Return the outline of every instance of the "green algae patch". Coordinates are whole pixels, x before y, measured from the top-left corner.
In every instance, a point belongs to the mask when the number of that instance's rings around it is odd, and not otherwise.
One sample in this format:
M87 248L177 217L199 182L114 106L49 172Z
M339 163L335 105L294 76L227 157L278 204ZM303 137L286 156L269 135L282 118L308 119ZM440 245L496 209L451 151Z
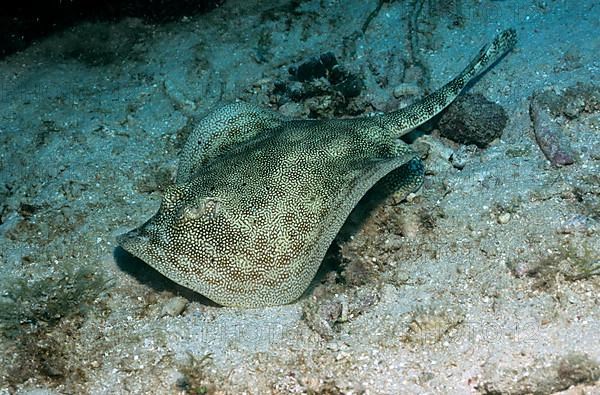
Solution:
M102 293L109 287L109 283L103 275L88 268L76 268L74 264L64 264L59 273L54 273L40 279L30 280L24 278L12 279L5 279L0 285L0 334L5 338L12 364L7 379L8 385L13 388L33 378L49 385L61 383L68 378L76 379L69 362L78 333L86 314L98 300Z

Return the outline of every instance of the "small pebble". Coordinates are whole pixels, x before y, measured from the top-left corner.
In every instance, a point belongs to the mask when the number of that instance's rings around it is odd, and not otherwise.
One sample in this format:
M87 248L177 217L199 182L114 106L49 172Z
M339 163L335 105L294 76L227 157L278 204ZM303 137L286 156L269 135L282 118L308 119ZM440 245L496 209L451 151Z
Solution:
M416 214L408 213L399 219L398 224L398 230L402 236L411 239L416 239L419 233L419 219Z
M522 278L527 276L531 274L533 271L532 267L530 263L525 261L517 261L519 262L512 263L509 267L513 273L517 278Z
M511 217L510 213L505 212L505 213L500 214L498 217L498 223L501 224L505 224L509 222Z
M186 298L179 296L170 299L164 304L161 310L161 317L168 315L173 317L178 316L184 311L187 305L188 301Z
M408 283L410 279L410 275L406 272L401 270L398 270L395 275L394 278L395 282L399 285L402 284L406 284Z
M472 158L477 151L477 145L462 145L456 150L455 150L450 159L453 166L457 169L462 170L466 165Z

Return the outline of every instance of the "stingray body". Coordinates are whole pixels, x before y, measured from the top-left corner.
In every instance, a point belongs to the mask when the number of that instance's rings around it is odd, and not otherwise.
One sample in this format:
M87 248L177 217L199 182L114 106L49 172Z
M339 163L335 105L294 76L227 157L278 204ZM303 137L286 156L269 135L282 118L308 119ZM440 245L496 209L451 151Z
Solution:
M420 158L399 137L430 119L453 101L469 81L515 45L515 30L506 30L486 46L459 76L423 100L400 110L374 117L342 120L289 120L276 113L243 103L230 104L215 111L199 122L190 136L181 155L176 184L166 191L159 211L142 226L118 237L118 242L123 248L144 261L172 280L226 306L253 307L284 304L294 301L305 291L315 274L328 247L351 211L365 193L383 177L402 196L419 189L423 180L423 168Z

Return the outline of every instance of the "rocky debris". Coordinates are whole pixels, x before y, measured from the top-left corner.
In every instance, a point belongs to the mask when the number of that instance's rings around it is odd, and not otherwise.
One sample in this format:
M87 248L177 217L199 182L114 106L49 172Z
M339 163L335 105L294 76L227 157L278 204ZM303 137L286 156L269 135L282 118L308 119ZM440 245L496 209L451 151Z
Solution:
M588 114L600 111L600 86L589 84L578 83L569 87L559 94L551 89L546 89L535 93L532 97L542 107L550 112L552 116L556 117L563 116L569 119L573 119L583 114Z
M529 110L531 119L533 123L533 129L536 141L547 159L555 166L569 165L575 162L576 155L567 137L564 133L560 124L552 118L561 118L567 122L582 115L594 113L600 111L600 86L578 83L573 86L567 88L560 94L551 89L547 89L536 92L531 97Z
M348 70L344 66L340 65L332 52L327 52L318 56L312 57L298 64L289 67L290 81L278 81L273 84L272 101L281 108L292 102L303 103L310 117L316 118L349 113L358 113L350 105L352 100L360 95L364 87L364 82L359 75Z
M291 66L287 69L291 76L292 75L295 80L302 82L310 81L311 80L322 77L327 77L328 74L332 73L334 67L337 66L337 60L335 56L332 52L327 52L318 56L312 57L300 64Z
M562 357L548 356L549 361L540 358L529 366L524 366L520 373L513 369L509 371L500 371L497 366L489 366L490 374L490 379L483 382L476 388L484 394L509 394L513 395L524 394L547 394L565 390L572 386L579 384L592 384L600 378L600 367L597 361L582 353L573 353Z
M360 287L343 294L333 294L329 296L315 297L314 295L304 306L304 319L311 328L326 340L330 340L334 338L335 334L335 325L341 323L347 322L355 318L363 313L376 304L379 300L379 296L377 291L368 287Z
M450 156L450 161L455 169L462 170L466 166L468 162L470 162L477 152L477 146L473 145L461 145L453 152L451 158Z
M161 316L169 316L174 317L178 316L183 313L183 312L187 306L188 302L186 298L180 296L176 296L166 301L161 310Z

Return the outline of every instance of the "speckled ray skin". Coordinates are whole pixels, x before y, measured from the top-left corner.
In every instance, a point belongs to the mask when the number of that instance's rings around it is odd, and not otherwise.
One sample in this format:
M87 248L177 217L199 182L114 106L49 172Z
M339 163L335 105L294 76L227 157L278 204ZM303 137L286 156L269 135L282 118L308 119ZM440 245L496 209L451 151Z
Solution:
M451 103L470 81L516 44L515 30L503 31L491 44L484 47L464 71L450 82L426 98L403 109L376 117L339 120L288 120L276 113L243 103L229 104L211 113L199 123L190 136L181 155L176 184L166 191L159 211L142 226L118 237L118 242L123 248L144 261L172 280L226 306L253 307L286 304L295 300L305 291L315 274L328 247L351 211L360 199L374 184L387 175L402 196L419 189L423 180L423 168L420 158L399 137L430 119Z

